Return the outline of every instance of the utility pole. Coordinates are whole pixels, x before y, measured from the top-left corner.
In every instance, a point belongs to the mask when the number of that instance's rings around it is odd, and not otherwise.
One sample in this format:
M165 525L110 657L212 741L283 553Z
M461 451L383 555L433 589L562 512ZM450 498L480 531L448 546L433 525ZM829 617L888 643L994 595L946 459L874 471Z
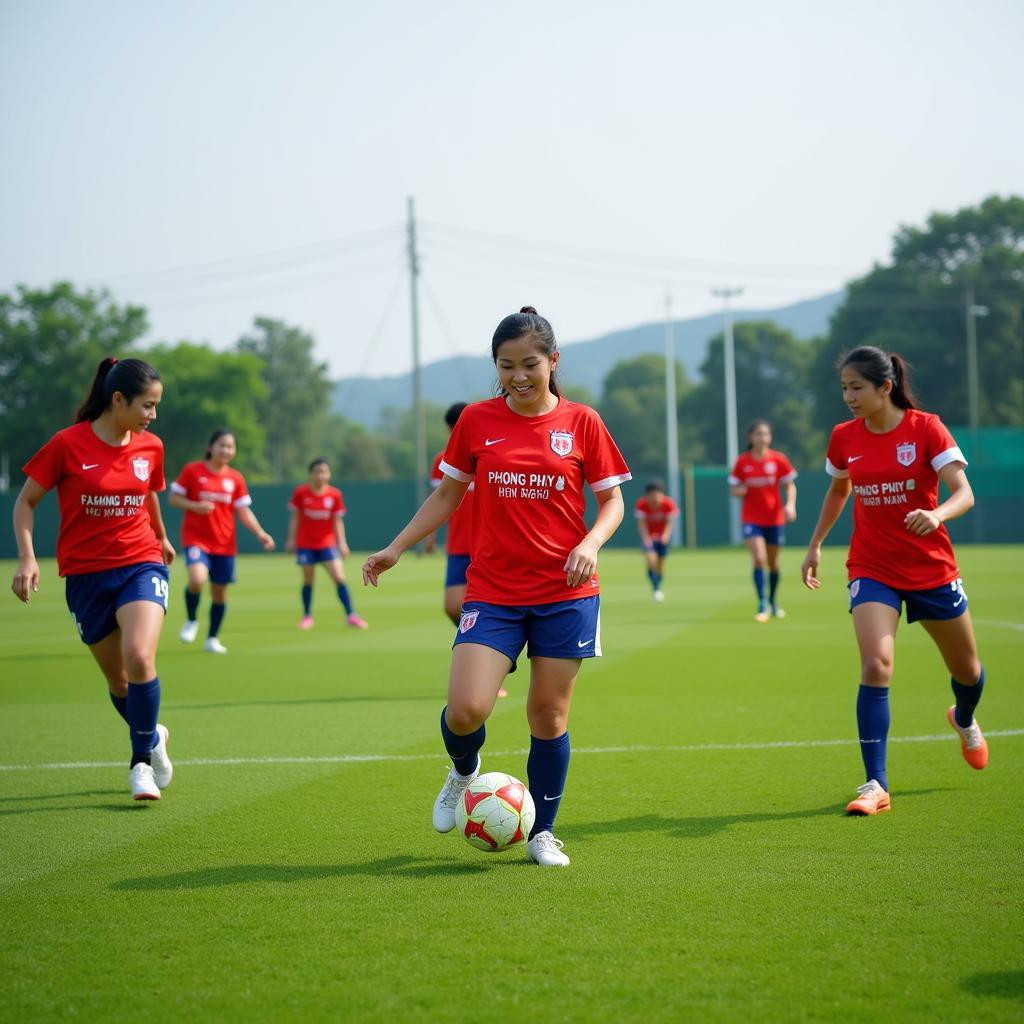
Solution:
M727 466L730 472L738 456L738 442L736 400L735 358L734 354L733 321L730 300L734 297L742 294L743 289L738 287L724 287L711 290L713 295L723 299L724 305L724 379L726 418ZM740 504L738 498L730 498L730 539L732 544L738 544L741 538L740 529Z
M665 392L667 485L669 497L682 509L680 487L678 431L676 380L676 364L674 350L674 336L671 305L671 291L667 289L665 299ZM672 541L673 546L678 546L682 540L678 520L673 524ZM685 512L687 519L696 513L694 509L688 507Z
M988 315L988 307L975 305L973 284L967 281L964 287L964 302L965 306L968 412L971 459L980 463L980 404L978 363L976 329L976 317ZM972 536L975 543L983 543L984 533L982 509L979 504L972 512Z
M418 278L420 270L416 241L416 230L414 198L410 196L407 202L407 228L408 258L410 277L410 304L413 374L413 420L415 439L415 496L417 509L426 498L426 446L425 415L422 397L418 303Z

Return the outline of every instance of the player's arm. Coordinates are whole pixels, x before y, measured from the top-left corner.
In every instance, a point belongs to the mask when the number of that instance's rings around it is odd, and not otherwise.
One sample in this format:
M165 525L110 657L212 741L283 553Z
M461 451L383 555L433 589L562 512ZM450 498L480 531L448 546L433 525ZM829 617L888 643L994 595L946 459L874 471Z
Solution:
M274 551L275 543L273 537L263 529L249 505L239 505L237 509L238 518L257 538L265 551Z
M289 522L287 536L285 544L285 550L291 552L295 550L299 517L299 511L293 507L290 511Z
M29 603L31 592L38 592L39 568L34 551L33 536L35 507L46 493L45 489L32 478L28 478L22 488L15 502L13 513L13 525L19 560L17 569L12 582L12 592L24 603Z
M339 552L343 558L348 557L351 553L347 541L346 533L342 516L338 515L334 517L335 533Z
M818 589L820 585L817 575L821 552L821 545L840 516L852 489L851 483L848 476L833 478L831 485L824 498L818 520L813 532L801 569L802 580L809 589Z
M638 516L636 520L638 531L644 550L650 550L652 545L652 538L645 518Z
M905 519L907 529L916 535L924 536L935 531L944 521L962 516L974 506L974 495L966 476L963 463L957 461L947 464L938 473L939 478L950 492L950 496L933 510L915 509L908 513Z
M146 496L146 503L153 531L161 545L163 561L168 566L172 564L176 554L175 549L168 539L165 525L162 516L162 512L157 492L149 491Z
M791 479L784 482L784 509L786 520L792 523L796 518L796 503L797 491L795 481Z
M596 573L598 551L614 533L622 521L624 514L624 505L620 487L617 485L597 492L595 496L598 504L598 512L594 525L581 542L570 552L565 564L566 578L568 587L579 587Z
M362 568L363 584L377 586L379 575L396 564L403 553L440 527L458 507L471 481L461 482L446 474L440 484L427 498L407 525L386 548L369 556Z
M214 503L206 500L193 500L188 498L186 494L174 489L172 484L172 489L169 496L169 502L171 506L180 510L196 513L202 515L207 515L214 510Z

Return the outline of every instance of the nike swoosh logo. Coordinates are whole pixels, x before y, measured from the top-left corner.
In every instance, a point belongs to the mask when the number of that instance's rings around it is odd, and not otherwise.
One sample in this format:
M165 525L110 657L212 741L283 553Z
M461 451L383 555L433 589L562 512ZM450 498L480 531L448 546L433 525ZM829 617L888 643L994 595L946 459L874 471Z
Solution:
M82 464L82 470L89 470L95 468L97 468L99 464Z
M577 641L577 646L581 648L586 646L592 643L594 639L590 639L582 642Z
M505 438L493 439L495 440L487 439L485 441L485 446L489 446L488 447L506 440Z
M847 459L848 463L851 463L860 459L864 457L861 455L857 455L859 456L852 456Z
M544 801L552 801L560 799L563 794L559 794L553 797L550 797L545 794L543 797Z

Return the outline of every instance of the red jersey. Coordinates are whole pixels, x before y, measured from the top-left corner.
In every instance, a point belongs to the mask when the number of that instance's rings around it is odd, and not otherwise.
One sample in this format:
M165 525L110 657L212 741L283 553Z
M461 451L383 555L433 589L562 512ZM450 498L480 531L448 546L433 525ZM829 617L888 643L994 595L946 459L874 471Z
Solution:
M321 549L339 546L335 521L344 516L346 510L341 491L333 486L327 486L318 494L307 483L296 487L287 507L298 513L296 544L297 548Z
M944 524L926 536L917 536L906 529L905 516L915 509L935 510L938 503L938 471L952 462L967 464L962 452L937 415L907 409L900 425L884 434L871 433L862 419L852 419L833 428L827 452L826 471L833 477L851 479L854 497L854 526L847 564L850 579L867 576L896 589L920 590L939 587L960 577L951 543Z
M663 537L671 521L679 516L680 512L678 507L671 497L664 495L659 503L655 506L645 495L635 502L635 517L646 524L647 529L652 539L659 540Z
M509 409L503 396L468 406L459 418L442 458L441 471L458 480L476 483L471 565L468 570L466 599L515 606L552 603L596 595L599 591L598 574L578 588L568 588L564 566L568 553L586 536L584 482L596 493L631 479L626 463L596 411L561 397L554 411L535 417L524 417Z
M768 448L761 458L756 458L750 450L740 454L728 478L728 483L733 486L745 485L747 489L742 501L741 522L759 526L779 526L785 524L784 504L779 494L779 484L794 481L798 475L784 454Z
M446 550L449 555L469 555L471 551L475 484L471 482L460 504L448 521L446 539ZM432 487L438 487L443 477L440 467L444 453L438 453L435 459L431 474L430 482Z
M182 527L182 542L185 547L197 546L209 554L234 556L237 552L235 509L251 505L251 500L243 474L227 465L219 471L210 470L204 461L187 463L171 486L172 491L192 501L209 501L215 506L208 515L185 510Z
M146 502L148 493L164 490L163 443L156 435L131 433L128 445L110 445L96 435L89 422L79 423L58 432L23 467L25 474L46 490L57 487L60 521L57 548L58 572L63 576L101 571L147 562L163 562L162 545L155 535Z

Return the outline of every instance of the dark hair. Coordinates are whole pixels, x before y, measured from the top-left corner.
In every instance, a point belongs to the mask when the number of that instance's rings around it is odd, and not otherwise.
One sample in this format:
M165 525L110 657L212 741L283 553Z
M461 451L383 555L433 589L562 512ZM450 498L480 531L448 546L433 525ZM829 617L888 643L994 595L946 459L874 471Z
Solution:
M760 418L752 421L747 428L748 446L748 450L753 450L753 443L750 437L759 426L766 426L771 433L771 423L766 419Z
M665 493L665 484L660 478L652 478L647 483L645 487L645 494L655 491Z
M444 415L445 424L450 428L454 428L463 410L467 407L468 403L464 402L458 402L451 405L446 411Z
M211 434L208 442L207 449L204 457L209 460L212 456L212 447L219 439L225 436L231 436L237 440L236 436L232 430L227 428L219 428Z
M120 361L113 357L107 357L99 364L88 395L76 414L76 423L95 420L111 406L114 393L119 392L130 402L139 395L145 393L153 382L161 380L159 374L153 366L141 360L132 358Z
M329 469L329 464L327 459L323 457L318 457L311 461L308 466L308 472L312 473L315 468L320 465L326 465Z
M523 306L519 313L507 315L499 324L492 338L492 361L496 363L500 346L505 342L515 340L528 335L534 338L535 347L546 356L551 359L557 351L557 344L553 330L547 319L539 315L533 306ZM553 371L549 384L550 391L557 397L561 397L555 373ZM499 385L497 392L500 397L508 393Z
M896 353L887 353L875 346L861 346L841 356L838 366L840 372L848 366L877 387L881 387L887 380L892 382L891 400L899 409L919 409L918 400L910 385L908 367L903 358Z

